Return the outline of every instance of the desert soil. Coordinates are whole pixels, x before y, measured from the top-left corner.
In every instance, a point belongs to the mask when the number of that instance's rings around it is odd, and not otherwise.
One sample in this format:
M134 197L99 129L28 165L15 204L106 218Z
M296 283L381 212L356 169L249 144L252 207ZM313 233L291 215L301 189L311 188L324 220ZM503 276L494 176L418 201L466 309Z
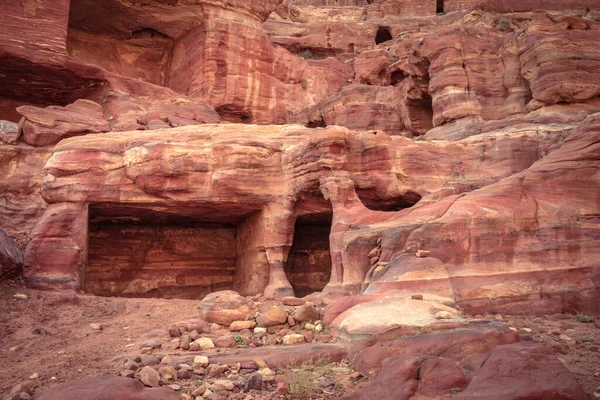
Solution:
M3 399L13 387L35 373L39 375L37 392L60 383L88 376L119 373L117 359L140 352L133 344L146 333L155 329L164 329L172 322L198 317L196 300L109 298L66 292L38 291L24 288L20 282L5 282L0 285L0 349L2 360L0 364L0 393ZM600 319L581 316L557 314L548 316L495 316L514 328L529 331L532 339L548 345L562 362L573 372L591 400L595 398L593 393L600 388ZM342 390L347 393L361 384L350 384ZM89 324L102 324L103 330L93 330ZM28 295L26 300L13 297L18 293ZM565 343L565 335L574 341L569 344Z

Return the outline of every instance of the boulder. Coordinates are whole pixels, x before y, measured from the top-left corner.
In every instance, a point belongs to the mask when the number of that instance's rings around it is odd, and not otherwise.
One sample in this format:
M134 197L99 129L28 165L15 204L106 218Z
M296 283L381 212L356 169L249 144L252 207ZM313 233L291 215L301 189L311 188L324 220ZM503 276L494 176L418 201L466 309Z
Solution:
M319 312L315 305L311 303L307 303L297 308L294 313L293 317L296 322L317 321L319 318Z
M257 318L256 322L259 327L269 327L284 324L287 322L287 317L288 317L286 313L283 309L279 308L274 308L262 314Z
M256 309L253 301L247 299L233 291L220 291L208 295L202 300L198 306L201 315L204 320L210 323L216 323L222 325L228 326L233 322L241 320L246 320L249 315L254 313Z

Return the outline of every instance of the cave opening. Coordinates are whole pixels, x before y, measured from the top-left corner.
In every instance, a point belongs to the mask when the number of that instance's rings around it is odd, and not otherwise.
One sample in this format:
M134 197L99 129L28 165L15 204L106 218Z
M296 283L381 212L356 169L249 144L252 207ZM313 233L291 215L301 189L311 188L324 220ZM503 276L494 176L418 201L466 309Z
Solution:
M110 204L90 204L89 213L87 258L82 285L85 292L106 296L179 298L200 299L211 292L233 289L236 269L238 225L246 219L247 215L225 215L214 209L178 209L174 211L167 208Z
M382 198L374 189L363 189L356 187L355 189L358 197L367 208L374 211L399 211L403 209L412 207L421 200L421 196L417 193L409 191L402 194L401 196L389 198Z
M422 97L418 99L412 99L407 102L407 114L408 120L407 127L418 136L424 134L433 128L433 105L431 96L428 94L422 94Z
M332 264L331 258L329 237L331 229L331 215L322 215L317 217L311 216L299 217L295 225L293 242L285 268L286 275L294 291L295 297L303 297L312 293L322 291L330 280Z
M436 13L441 14L445 13L444 12L444 0L437 0L436 7Z
M241 109L235 105L225 104L227 105L222 105L215 108L215 111L218 113L222 120L232 123L252 124L252 118L250 114L246 111Z
M375 39L375 43L378 45L385 42L392 40L393 38L389 27L386 27L380 26L376 34Z

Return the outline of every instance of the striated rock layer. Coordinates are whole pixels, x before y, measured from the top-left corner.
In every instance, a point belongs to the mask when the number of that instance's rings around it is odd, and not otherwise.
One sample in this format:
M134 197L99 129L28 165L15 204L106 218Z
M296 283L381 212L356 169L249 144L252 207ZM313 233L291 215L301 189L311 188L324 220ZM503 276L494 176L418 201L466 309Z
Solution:
M232 289L244 295L299 296L321 291L330 296L359 295L335 304L335 316L359 304L379 301L392 291L399 300L417 295L471 312L599 312L600 244L598 177L600 118L599 12L590 1L548 2L445 1L399 1L213 1L145 2L79 0L17 3L0 0L7 17L0 22L1 75L0 96L0 227L24 251L25 280L34 287L80 289L104 295L202 297L217 290Z

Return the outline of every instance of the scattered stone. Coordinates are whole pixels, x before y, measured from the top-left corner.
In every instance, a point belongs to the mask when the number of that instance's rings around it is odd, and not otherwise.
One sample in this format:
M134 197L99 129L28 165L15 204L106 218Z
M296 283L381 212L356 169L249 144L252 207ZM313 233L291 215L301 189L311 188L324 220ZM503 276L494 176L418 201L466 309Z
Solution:
M304 325L304 329L311 331L315 329L315 325L311 323L307 323Z
M413 295L412 294L411 299L416 300L423 300L423 295L419 294L417 295Z
M140 370L139 375L140 382L147 386L152 387L158 387L160 378L158 372L151 367L145 366Z
M267 333L272 334L278 334L282 332L283 331L287 331L287 325L276 325L272 326L269 326L267 329ZM285 334L284 332L282 335Z
M201 385L192 392L192 395L195 396L201 396L205 393L207 389L206 385Z
M189 334L189 336L190 340L194 341L201 337L201 334L196 330L192 330Z
M258 374L262 375L263 379L265 378L263 377L269 377L274 376L276 375L274 371L273 371L269 368L262 368L257 371Z
M28 298L29 297L25 294L19 293L15 294L12 296L17 299L23 300L27 300Z
M569 346L574 346L576 343L576 341L567 335L565 334L561 334L559 337L563 342Z
M18 348L18 346L13 346L9 348L9 351L13 351L13 352L17 350Z
M253 361L256 367L256 369L264 369L268 368L268 366L264 360L259 358L255 358Z
M262 388L262 381L263 375L259 373L253 373L248 379L244 388L243 391L247 393L251 390L261 390Z
M220 379L213 382L211 387L212 387L214 391L219 391L226 390L230 391L233 390L234 386L233 382L230 380L224 379Z
M209 360L207 356L196 356L193 362L194 366L205 367L207 367L209 364Z
M288 316L287 321L289 326L292 327L296 325L296 322L293 316L289 315L291 316Z
M282 339L283 344L285 345L289 345L306 342L305 341L305 337L301 334L288 334L290 335L285 335Z
M38 378L39 378L39 374L38 373L34 373L27 378L30 380L34 380Z
M103 328L103 326L101 324L97 323L90 323L90 328L93 330L102 330Z
M431 251L427 250L418 250L415 254L417 257L422 258L429 257L431 255Z
M176 384L175 384L168 385L169 388L173 390L177 391L181 390L181 386Z
M35 386L36 386L35 382L34 382L30 380L27 380L14 386L10 392L11 395L18 394L22 392L30 393Z
M301 306L305 304L306 302L306 300L300 298L292 297L286 297L282 298L282 304L288 306Z
M295 320L299 322L315 321L319 319L319 312L315 306L311 303L306 303L306 304L298 308L293 315Z
M140 351L142 355L143 354L152 354L153 350L153 348L151 347L142 347Z
M179 348L180 348L184 350L189 350L190 348L191 339L189 334L187 333L185 333L181 335L181 336L179 344Z
M267 312L262 314L257 318L256 322L259 327L269 327L284 324L287 322L287 315L283 309L279 308L273 308Z
M192 375L190 371L186 370L180 370L178 371L177 372L177 378L180 379L187 379L191 378Z
M309 331L309 330L304 329L301 331L301 335L305 338L305 341L310 343L314 340L314 336L313 331Z
M240 331L244 329L252 329L256 327L256 321L247 320L245 321L235 321L230 324L229 329L230 331L235 332Z
M140 345L140 347L150 347L153 349L157 349L162 347L162 343L160 341L154 340L147 340Z
M140 361L143 367L144 366L154 366L160 364L162 360L156 355L152 354L153 355L142 355Z
M19 138L21 134L21 130L18 124L14 122L5 120L0 120L0 142L3 142L7 144L12 144L16 143Z
M124 361L124 365L123 366L125 370L137 371L138 368L139 370L140 365L136 362L134 360L130 360L128 359Z
M220 348L234 348L237 346L237 342L235 336L231 334L227 334L217 338L214 341L214 346Z
M120 372L120 376L122 376L128 378L134 378L135 376L135 372L132 370L124 370Z
M521 330L528 333L532 333L532 329L530 328L524 327L522 328L521 329Z
M255 334L262 333L267 333L267 329L263 327L255 327L253 331Z
M194 369L188 364L183 363L179 364L178 364L177 368L180 370L184 370L191 371Z
M315 332L321 332L325 329L324 328L322 324L317 324L315 327Z
M555 351L562 354L568 354L569 349L567 345L565 343L553 342L551 348Z
M210 378L218 378L221 376L229 369L227 365L214 364L210 364L206 369L206 375Z
M440 311L435 314L435 319L450 319L452 318L452 314L450 312L446 311Z
M168 330L169 335L172 337L177 337L181 336L181 333L178 326L176 325L170 325L167 330Z
M177 372L174 367L170 366L163 366L158 369L158 373L159 373L161 379L167 381L174 380L177 376Z

